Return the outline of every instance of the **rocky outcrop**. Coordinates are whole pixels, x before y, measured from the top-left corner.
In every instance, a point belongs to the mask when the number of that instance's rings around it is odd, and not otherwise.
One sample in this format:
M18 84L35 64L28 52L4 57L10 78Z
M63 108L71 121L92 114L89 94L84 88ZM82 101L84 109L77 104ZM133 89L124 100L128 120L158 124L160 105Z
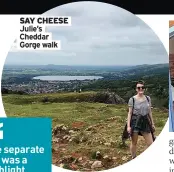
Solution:
M125 104L125 100L115 93L113 92L99 92L101 93L97 93L95 98L95 102L97 102L109 104Z

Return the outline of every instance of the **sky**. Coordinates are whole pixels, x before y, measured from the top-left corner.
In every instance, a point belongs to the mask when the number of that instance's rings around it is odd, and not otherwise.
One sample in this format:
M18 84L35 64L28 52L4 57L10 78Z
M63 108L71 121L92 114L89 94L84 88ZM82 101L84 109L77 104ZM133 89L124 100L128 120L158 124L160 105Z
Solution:
M54 8L42 14L48 16L71 16L71 20L72 26L51 27L47 28L47 31L52 32L52 36L54 40L61 40L61 51L47 51L15 52L9 52L5 64L27 65L45 65L49 64L62 65L134 65L149 64L168 63L168 55L163 45L157 36L148 25L147 25L140 19L133 14L121 8L109 4L97 2L74 2Z

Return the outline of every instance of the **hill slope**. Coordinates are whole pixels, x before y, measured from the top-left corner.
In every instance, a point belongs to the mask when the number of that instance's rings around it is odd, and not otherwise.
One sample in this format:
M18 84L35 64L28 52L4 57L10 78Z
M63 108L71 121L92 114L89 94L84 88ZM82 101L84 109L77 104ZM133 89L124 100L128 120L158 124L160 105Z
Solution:
M95 94L94 92L88 92L83 94L73 93L55 94L26 96L22 95L11 95L3 96L4 108L8 117L51 117L53 121L53 126L58 134L53 133L53 145L52 149L53 155L53 164L68 169L86 171L91 171L92 163L96 161L96 152L99 151L102 156L106 158L101 159L103 166L96 170L102 170L112 168L121 165L130 160L129 148L121 144L121 136L127 116L127 105L121 104L113 105L101 103L87 102L81 102L73 101L84 97L88 97ZM160 133L166 122L168 117L168 112L160 109L153 109L154 121L156 125L156 136ZM141 137L138 144L138 155L145 150L145 144ZM55 100L51 103L43 103L42 101L44 97L48 97L49 100Z

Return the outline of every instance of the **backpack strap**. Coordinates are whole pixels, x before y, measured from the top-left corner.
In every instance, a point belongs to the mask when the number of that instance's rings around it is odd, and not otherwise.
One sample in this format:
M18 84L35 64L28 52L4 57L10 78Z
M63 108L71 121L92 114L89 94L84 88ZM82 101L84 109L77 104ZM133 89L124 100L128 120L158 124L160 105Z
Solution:
M149 103L149 99L147 95L145 95L146 98Z
M133 96L132 98L133 102L132 110L133 112L135 100Z

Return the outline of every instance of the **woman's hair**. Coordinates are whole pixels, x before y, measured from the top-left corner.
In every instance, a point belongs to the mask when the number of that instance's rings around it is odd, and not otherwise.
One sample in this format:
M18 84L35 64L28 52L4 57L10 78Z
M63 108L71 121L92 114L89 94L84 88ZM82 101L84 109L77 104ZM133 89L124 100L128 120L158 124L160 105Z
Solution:
M136 84L140 84L144 85L146 83L142 80L140 80L135 84L138 85Z

